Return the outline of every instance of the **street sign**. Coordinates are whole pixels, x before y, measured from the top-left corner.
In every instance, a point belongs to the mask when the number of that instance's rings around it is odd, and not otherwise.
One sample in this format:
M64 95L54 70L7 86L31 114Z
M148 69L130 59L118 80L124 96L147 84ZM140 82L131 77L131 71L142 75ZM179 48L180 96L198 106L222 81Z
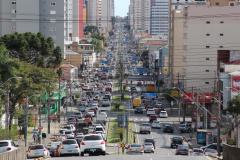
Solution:
M38 129L33 129L33 132L38 132Z
M226 137L222 137L222 144L226 144L227 142L227 141Z
M22 140L22 136L19 135L18 138L18 140Z
M121 146L120 142L119 144L118 142L117 147L120 148Z
M146 97L156 97L156 93L146 93Z
M143 72L146 72L144 73L148 72L148 69L143 69Z
M125 144L125 148L128 148L129 144Z
M104 64L108 64L108 61L103 61Z
M125 144L123 142L121 145L121 148L124 148L125 146Z
M38 126L39 131L41 129L43 129L43 126Z
M108 69L102 69L102 72L108 72Z
M192 128L195 128L195 122L192 122L191 124Z
M18 140L18 144L21 145L22 141L22 139L20 140Z
M211 136L213 134L211 132L207 132L207 135Z
M143 69L137 69L138 74L139 73L143 73Z

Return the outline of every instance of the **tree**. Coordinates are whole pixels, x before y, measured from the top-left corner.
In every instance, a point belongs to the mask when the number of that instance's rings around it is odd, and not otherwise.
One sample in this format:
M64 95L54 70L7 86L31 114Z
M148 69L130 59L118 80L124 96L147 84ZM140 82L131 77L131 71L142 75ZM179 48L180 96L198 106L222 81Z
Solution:
M112 29L115 29L116 18L117 17L113 16L111 18L112 25Z
M164 93L167 93L162 95L166 98L166 99L169 103L170 102L174 100L174 98L170 96L171 94L171 90L170 89L166 89Z
M141 55L140 59L143 63L143 67L145 68L149 68L149 56L148 55L149 51L148 50L144 50Z
M109 33L109 37L110 36L114 35L113 31L110 31Z
M98 27L94 26L87 26L84 28L84 32L87 33L99 33L99 31Z
M102 51L102 47L100 42L98 42L100 41L94 38L90 43L90 44L94 44L95 46L95 50L98 52L96 53L100 53Z
M62 57L61 48L59 47L54 48L54 41L51 37L45 38L42 33L38 32L40 33L35 34L30 32L22 33L16 33L18 32L11 34L7 34L0 38L0 43L4 44L9 52L10 58L15 58L20 60L21 61L25 61L39 67L46 67L50 68L51 67L55 68L59 66L60 65L62 61Z

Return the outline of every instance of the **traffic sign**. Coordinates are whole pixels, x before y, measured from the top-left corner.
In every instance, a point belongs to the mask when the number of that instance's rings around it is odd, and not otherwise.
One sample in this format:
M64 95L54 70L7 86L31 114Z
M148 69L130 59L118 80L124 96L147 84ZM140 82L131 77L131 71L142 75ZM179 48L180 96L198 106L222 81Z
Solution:
M211 132L207 132L207 135L211 136L213 134Z
M121 145L121 148L124 148L125 146L125 144L123 142Z
M41 129L43 129L43 126L38 126L39 131Z
M18 144L21 145L22 141L22 139L20 140L18 140Z
M222 137L222 143L225 144L227 143L227 141L226 137Z
M33 132L38 132L38 129L33 129Z
M128 148L129 144L125 144L125 148Z
M156 93L146 93L146 97L156 97Z
M195 122L192 122L191 124L192 128L195 128Z
M121 146L120 142L119 144L118 142L117 147L120 148Z
M18 140L22 140L22 136L19 135L18 138Z

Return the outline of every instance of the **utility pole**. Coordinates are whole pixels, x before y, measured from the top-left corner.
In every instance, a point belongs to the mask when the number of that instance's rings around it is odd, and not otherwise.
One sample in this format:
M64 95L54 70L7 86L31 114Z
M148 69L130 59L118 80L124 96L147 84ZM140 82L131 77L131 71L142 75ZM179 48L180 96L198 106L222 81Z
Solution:
M221 156L220 143L221 143L220 140L220 115L221 101L221 93L218 92L219 104L219 110L217 120L217 146L218 156L220 157Z
M60 113L61 101L61 97L60 99L61 95L60 96L61 92L60 81L60 74L59 77L59 94L58 92L59 96L58 111L58 121L60 124Z
M179 87L178 89L178 99L179 113L178 117L179 115L179 123L180 121L180 100ZM179 72L177 78L178 76L178 88L179 86Z
M185 116L186 112L185 101L185 93L184 88L185 90L184 83L184 77L182 74L182 76L183 80L182 78L183 88L183 123L185 123L185 119L186 115Z
M41 95L40 93L40 98L39 111L39 126L41 126ZM42 129L40 129L39 133L40 135L39 144L43 144L41 143L42 141Z
M51 122L50 115L50 92L49 90L48 97L48 134L50 134L50 120Z
M9 85L7 85L7 101L6 112L5 116L6 115L5 119L6 121L5 126L6 136L7 140L9 136L9 96L10 92L9 89Z
M25 125L24 123L25 131L25 148L28 149L28 140L27 136L28 128L27 130L28 124L28 94L26 97L25 113Z

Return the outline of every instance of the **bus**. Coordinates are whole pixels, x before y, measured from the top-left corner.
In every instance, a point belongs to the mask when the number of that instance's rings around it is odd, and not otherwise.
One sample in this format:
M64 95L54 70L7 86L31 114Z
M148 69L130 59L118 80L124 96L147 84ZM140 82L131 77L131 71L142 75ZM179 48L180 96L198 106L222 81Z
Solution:
M155 93L155 84L151 82L149 83L147 83L146 88L146 92L149 93Z

